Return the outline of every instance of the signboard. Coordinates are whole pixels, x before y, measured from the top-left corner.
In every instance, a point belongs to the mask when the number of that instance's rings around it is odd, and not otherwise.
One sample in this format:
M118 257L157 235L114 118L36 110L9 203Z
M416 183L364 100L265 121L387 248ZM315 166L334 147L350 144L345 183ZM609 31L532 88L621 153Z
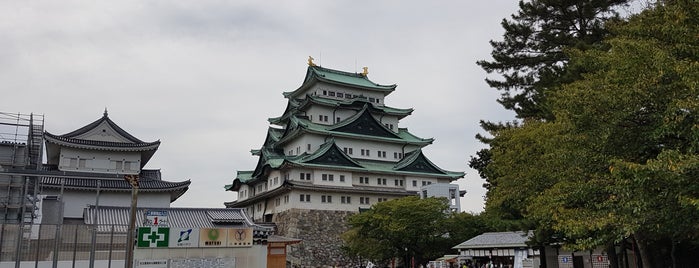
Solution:
M145 212L143 225L148 226L168 226L168 211L163 210L160 210L156 211L147 211Z
M140 268L167 268L168 266L168 260L164 259L165 260L136 260L135 263L135 267Z
M168 227L139 227L138 230L137 243L137 247L144 248L162 247L167 248L169 245L169 231L170 231Z
M200 237L199 243L199 247L227 247L228 229L226 228L200 228L199 239Z
M169 247L198 247L200 239L199 235L201 230L194 228L170 228Z
M252 228L235 228L233 229L228 229L228 238L227 247L249 247L253 245L253 235Z

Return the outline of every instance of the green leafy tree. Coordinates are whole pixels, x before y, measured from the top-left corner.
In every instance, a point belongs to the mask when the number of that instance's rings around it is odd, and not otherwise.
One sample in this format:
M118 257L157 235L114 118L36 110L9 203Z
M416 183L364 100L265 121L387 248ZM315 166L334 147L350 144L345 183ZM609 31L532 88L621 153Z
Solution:
M605 23L619 19L614 9L627 4L630 0L595 0L573 1L550 0L519 1L520 10L509 19L503 19L501 24L505 32L501 41L490 40L493 60L482 60L477 62L486 72L501 74L501 79L489 78L485 80L491 87L502 92L498 101L504 108L514 111L517 117L522 119L552 121L555 117L550 108L549 96L564 84L580 78L585 69L568 67L570 57L564 50L574 48L584 50L602 48L601 42L608 33ZM499 182L507 180L497 177L503 175L494 168L490 168L492 149L496 149L497 134L505 130L519 127L519 123L497 123L481 121L481 127L495 138L477 135L477 139L491 147L479 151L469 160L469 166L477 170L480 176L485 179L484 187L488 190L486 200L491 198ZM487 214L500 216L505 220L502 227L507 229L520 228L527 228L528 223L518 223L523 217L517 207L522 205L515 199L494 202L499 206L490 206Z
M421 199L415 196L391 200L373 205L371 209L349 217L350 228L342 237L345 242L347 251L378 263L387 263L391 258L403 259L404 263L414 257L417 263L423 263L427 260L434 259L454 251L450 248L463 241L459 236L463 234L467 236L477 232L483 225L478 220L460 213L454 214L448 211L449 207L446 198L429 198ZM455 227L461 227L465 228L457 231Z
M571 68L583 70L583 79L564 85L562 90L552 93L548 101L556 121L524 120L520 127L495 131L486 172L497 175L495 188L490 190L485 208L503 211L502 207L515 211L542 231L562 234L567 246L576 249L588 249L628 239L638 246L644 267L684 266L696 262L699 214L698 208L699 190L695 181L698 175L699 129L699 30L699 6L693 0L663 2L611 28L613 35L604 41L604 50L578 49L569 50ZM683 254L676 254L678 244Z

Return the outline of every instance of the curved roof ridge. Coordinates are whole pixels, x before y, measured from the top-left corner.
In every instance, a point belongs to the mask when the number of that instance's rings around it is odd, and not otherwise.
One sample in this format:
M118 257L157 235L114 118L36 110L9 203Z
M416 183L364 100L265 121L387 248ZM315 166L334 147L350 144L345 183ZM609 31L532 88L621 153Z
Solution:
M462 172L453 172L442 169L431 161L429 159L420 148L416 149L416 150L406 153L404 158L395 165L393 169L401 171L417 171L431 173L438 173L446 175L452 175L462 177L466 174Z
M148 143L139 139L125 131L109 118L107 113L105 112L101 118L89 124L71 132L61 135L56 135L61 137L70 138L84 134L98 126L104 122L105 122L119 134L134 143Z
M356 132L349 131L353 124L355 128L352 130L357 130L363 134L368 135L369 132L375 132L371 134L376 134L384 137L395 138L400 139L401 137L391 130L379 122L369 111L369 104L367 103L358 113L346 119L341 122L336 124L327 130L343 132L356 133ZM364 123L369 124L369 129L364 129L360 124L363 122L358 122L363 119L365 121ZM370 129L374 127L379 129L374 130Z
M330 138L316 150L313 154L304 155L299 160L304 163L313 163L313 161L318 160L323 157L328 157L328 152L333 149L333 156L337 155L341 157L346 161L358 167L363 167L363 166L343 152L336 143L334 138Z

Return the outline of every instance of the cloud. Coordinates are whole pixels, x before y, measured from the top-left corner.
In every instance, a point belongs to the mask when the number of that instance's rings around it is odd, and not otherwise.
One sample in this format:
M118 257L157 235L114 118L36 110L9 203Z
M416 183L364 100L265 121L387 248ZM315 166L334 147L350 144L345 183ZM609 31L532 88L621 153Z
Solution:
M5 2L0 4L0 90L5 97L0 99L3 112L37 113L46 115L46 129L55 134L67 133L99 118L106 106L111 118L136 137L146 141L161 140L162 145L147 167L161 169L167 180L192 179L191 190L176 202L175 206L222 207L222 202L234 200L234 193L222 191L223 185L231 183L236 171L253 169L257 160L248 151L261 146L268 126L267 118L279 116L287 105L282 92L296 89L304 78L307 58L310 54L324 67L352 71L368 66L370 79L381 84L398 84L398 89L387 98L387 105L400 108L414 108L415 112L400 123L419 136L436 138L435 144L424 148L431 160L445 169L468 172L466 178L457 182L469 191L462 206L468 211L481 211L483 203L482 181L467 165L468 158L483 146L472 137L479 132L478 120L508 120L513 117L494 102L498 95L483 82L486 73L474 64L476 60L489 58L489 40L500 38L502 31L499 22L518 8L514 2L501 0L484 2L329 1L119 1L96 2L76 1Z

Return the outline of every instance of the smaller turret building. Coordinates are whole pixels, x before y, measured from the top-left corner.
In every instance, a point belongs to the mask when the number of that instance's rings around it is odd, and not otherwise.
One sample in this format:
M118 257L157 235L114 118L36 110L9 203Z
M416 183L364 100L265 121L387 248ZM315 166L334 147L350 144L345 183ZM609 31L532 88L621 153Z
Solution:
M81 218L89 206L115 206L130 207L131 185L124 179L124 175L139 175L139 192L138 203L139 207L170 207L170 203L174 201L187 191L191 181L173 182L162 180L160 170L148 170L143 168L158 149L161 141L145 142L128 133L111 120L106 110L103 116L97 120L72 132L61 135L57 135L47 132L43 133L46 143L47 162L40 178L41 195L47 197L54 196L63 203L62 217L70 219Z

